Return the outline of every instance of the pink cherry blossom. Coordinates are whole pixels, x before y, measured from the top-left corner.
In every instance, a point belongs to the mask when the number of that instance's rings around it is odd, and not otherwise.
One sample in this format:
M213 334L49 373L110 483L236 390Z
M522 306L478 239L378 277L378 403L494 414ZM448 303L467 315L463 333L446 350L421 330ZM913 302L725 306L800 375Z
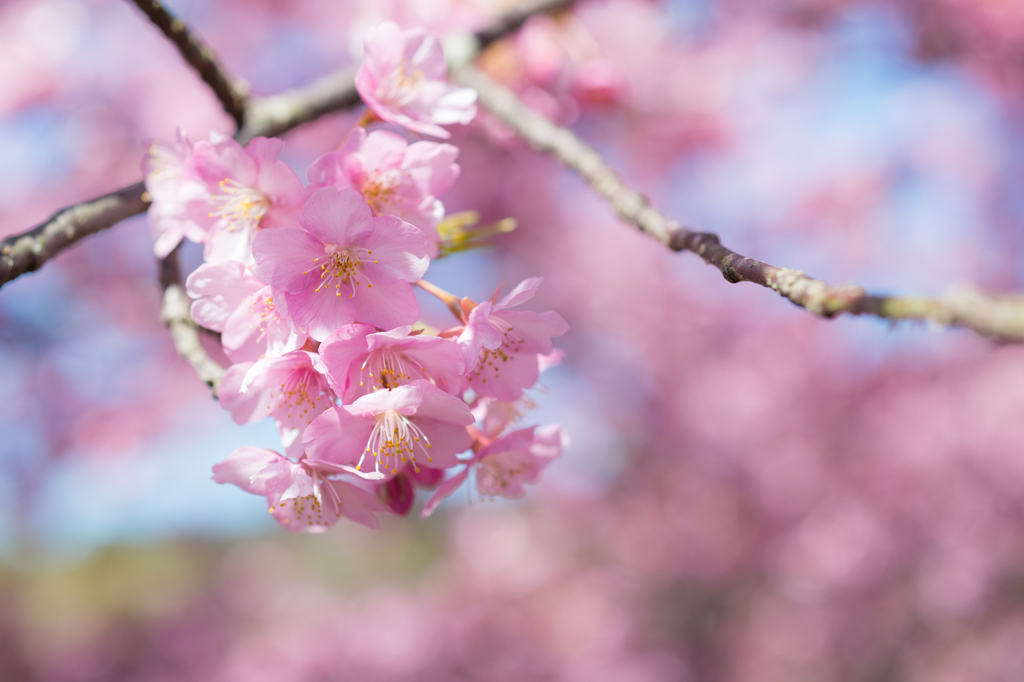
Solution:
M472 89L454 87L446 81L446 65L442 48L438 40L421 29L403 30L394 22L385 22L367 31L364 38L365 60L357 73L355 81L356 88L363 100L382 120L396 124L416 132L446 139L451 135L441 125L470 123L476 113L476 92Z
M234 139L212 132L210 141L197 142L192 153L197 172L211 193L213 206L208 215L214 220L209 229L205 257L208 262L235 260L248 264L252 262L250 247L254 234L261 229L294 224L296 214L308 193L293 170L278 158L284 147L284 142L276 138L255 137L244 149Z
M213 467L215 482L233 484L251 493L266 496L270 513L281 526L290 531L324 532L344 516L371 529L378 525L374 512L385 511L385 507L368 492L346 481L329 479L330 472L317 469L304 460L295 462L272 451L244 445L223 461Z
M554 351L552 337L565 334L569 327L558 313L551 311L542 313L507 310L527 301L534 296L542 278L528 278L498 302L486 301L472 309L457 341L463 349L467 370L463 380L463 389L472 388L478 395L492 397L511 402L519 398L523 390L532 387L538 379L540 365L538 356L550 355Z
M436 197L453 185L461 170L455 162L459 149L449 144L422 141L411 144L396 134L385 131L377 131L367 134L364 128L358 127L352 130L346 143L341 149L321 156L309 167L308 176L311 185L357 189L376 215L393 215L420 228L436 244L439 239L435 227L444 215L444 207Z
M356 190L327 187L315 192L302 208L299 218L301 228L283 228L261 231L253 241L253 253L257 261L254 272L260 280L284 292L284 300L291 317L299 329L317 341L322 341L339 327L357 321L386 329L414 323L419 315L419 307L410 284L421 277L429 265L429 242L420 230L392 216L373 217L370 209Z
M273 416L278 426L287 455L297 457L302 454L302 442L300 437L311 421L333 404L334 396L327 383L322 362L317 354L306 351L295 351L276 358L266 358L254 363L238 363L229 368L220 385L219 395L222 406L230 411L236 424L243 424Z
M144 163L145 186L151 202L148 212L149 225L155 241L154 252L158 258L165 258L185 237L199 244L205 241L210 201L207 191L193 164L191 143L183 130L179 128L174 146L169 146L157 140L150 141Z
M265 285L253 276L250 268L236 261L227 261L217 264L203 264L190 275L186 283L188 294L195 299L191 308L192 318L203 327L220 332L223 351L233 363L254 362L264 357L275 357L300 349L308 338L297 331L284 310L283 295L275 295L271 287Z
M407 463L411 464L414 472L422 467L445 469L458 464L457 455L470 447L472 440L465 427L473 423L473 417L468 406L461 400L444 392L426 380L417 380L407 385L362 396L350 405L331 408L315 419L303 435L309 459L339 464L355 464L358 471L367 470L371 462L374 473L392 477Z
M375 329L368 325L347 325L334 332L320 345L319 352L325 365L330 385L345 403L350 403L362 396L381 389L390 389L422 379L429 380L447 393L455 394L460 391L464 362L461 350L454 342L434 336L412 335L410 326L402 326L387 332L375 333Z
M441 502L461 486L471 473L475 473L477 491L481 498L503 497L509 499L520 499L525 496L525 485L537 483L544 468L554 460L569 443L568 436L558 424L543 427L532 426L514 431L495 440L481 449L463 469L441 484L426 504L422 513L423 518L429 516Z

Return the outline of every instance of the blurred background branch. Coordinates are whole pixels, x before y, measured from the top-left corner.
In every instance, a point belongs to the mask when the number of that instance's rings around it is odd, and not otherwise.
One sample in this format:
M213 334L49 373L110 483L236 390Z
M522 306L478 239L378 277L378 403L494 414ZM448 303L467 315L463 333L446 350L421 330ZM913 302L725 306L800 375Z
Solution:
M716 234L689 230L651 206L645 197L627 185L596 151L578 138L574 133L532 110L513 92L490 78L470 63L453 69L453 79L477 90L480 103L500 119L536 150L553 154L566 166L580 174L595 191L607 201L619 216L673 251L690 251L720 270L728 282L751 282L773 290L796 305L822 317L830 318L840 314L871 315L888 319L927 321L948 326L963 326L995 340L1024 341L1024 295L997 296L965 287L940 300L870 295L857 284L832 285L797 270L777 267L739 254L724 246Z
M211 88L221 103L225 111L235 120L237 127L241 128L245 120L248 101L247 85L231 77L218 61L215 52L190 27L168 11L159 0L132 0L178 49L184 59Z

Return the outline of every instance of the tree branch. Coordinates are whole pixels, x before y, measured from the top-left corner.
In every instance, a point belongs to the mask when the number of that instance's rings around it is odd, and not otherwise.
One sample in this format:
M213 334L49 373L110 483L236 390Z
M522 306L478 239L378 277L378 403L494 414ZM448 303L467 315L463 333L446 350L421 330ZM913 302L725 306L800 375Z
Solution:
M499 118L535 149L553 154L566 166L578 172L612 207L622 218L674 251L689 251L718 268L729 282L751 282L772 289L796 305L828 319L839 314L868 315L895 320L919 320L969 328L990 338L1012 341L1024 341L1024 295L997 296L966 288L954 291L941 300L870 295L856 284L831 285L796 270L781 268L741 255L722 245L716 234L690 231L652 207L643 196L628 186L600 155L568 130L554 124L525 106L512 91L495 82L473 66L468 64L453 70L453 79L477 90L479 102Z
M159 0L132 0L178 49L184 59L210 87L220 101L224 109L235 121L240 129L243 125L246 117L248 97L245 86L229 76L222 66L218 63L215 53L191 28L168 11Z
M169 330L176 350L195 370L200 378L212 389L213 397L217 397L220 382L226 370L209 356L201 344L200 329L191 318L190 313L191 302L183 286L180 264L178 255L181 245L160 261L160 281L163 293L160 317L162 322Z
M26 232L0 240L0 286L23 274L37 270L48 260L64 249L76 243L85 237L108 228L113 224L146 210L148 203L143 197L145 190L143 183L139 182L106 195L59 211L46 221Z

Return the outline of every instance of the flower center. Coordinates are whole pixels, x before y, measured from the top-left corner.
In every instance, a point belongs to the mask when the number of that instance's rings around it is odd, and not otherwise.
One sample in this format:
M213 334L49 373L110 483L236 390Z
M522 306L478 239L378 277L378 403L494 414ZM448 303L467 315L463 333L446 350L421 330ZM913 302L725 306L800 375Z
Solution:
M220 217L229 231L254 230L270 206L270 200L255 188L245 186L232 179L228 178L218 183L223 193L210 197L218 206L218 210L208 213L209 217Z
M360 369L360 386L364 386L368 381L374 391L382 389L389 390L418 379L430 379L429 373L423 368L409 362L404 355L389 348L384 348L370 352Z
M330 402L328 396L322 395L323 387L319 376L311 369L300 369L289 373L280 387L276 407L272 401L267 410L279 415L283 411L288 419L303 417L308 417L310 412L320 407L321 401Z
M412 462L415 471L420 472L416 462L416 449L426 456L428 462L432 462L432 458L427 451L432 447L423 431L408 418L396 411L388 411L376 416L376 422L370 436L367 447L356 466L356 470L361 470L363 462L368 455L375 460L375 471L379 473L381 466L396 474L401 463Z
M471 382L478 379L487 384L487 375L491 375L494 380L500 379L500 372L503 365L516 360L520 347L525 341L516 334L513 327L505 320L496 316L491 316L487 319L493 327L502 334L502 344L496 349L481 348L476 365L466 376L467 380Z
M380 99L394 106L401 107L415 99L425 80L426 76L424 72L408 63L402 63L388 77L381 82L377 94Z
M362 263L358 251L364 251L367 256L372 255L372 251L365 251L361 249L344 249L330 253L324 258L315 258L313 270L319 267L321 283L316 287L315 292L329 292L333 288L336 296L340 297L343 284L350 291L349 298L353 297L357 286L363 283L359 280L363 271ZM367 288L372 288L372 283L366 283ZM329 250L335 248L328 245ZM302 273L307 275L309 270Z
M493 499L496 495L500 496L511 484L513 480L522 475L531 471L534 467L513 452L503 452L488 456L481 462L477 464L477 489L481 499L485 496Z
M363 197L375 215L383 214L383 208L394 200L394 195L398 180L396 171L375 171L367 176L363 181L360 190Z
M256 339L257 343L263 339L266 334L266 328L268 324L277 321L279 317L276 312L276 308L269 287L268 287L263 294L257 295L250 307L249 312L259 316L258 322L250 325L250 329L258 323L260 335Z

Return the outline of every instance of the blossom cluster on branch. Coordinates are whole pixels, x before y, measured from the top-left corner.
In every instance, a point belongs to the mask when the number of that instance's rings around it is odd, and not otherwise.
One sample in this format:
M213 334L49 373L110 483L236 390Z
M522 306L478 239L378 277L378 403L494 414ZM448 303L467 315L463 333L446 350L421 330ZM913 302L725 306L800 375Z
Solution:
M157 257L167 257L184 238L204 244L204 262L186 280L195 322L220 334L223 351L232 364L220 384L219 399L239 425L273 416L279 429L284 453L244 446L214 468L214 479L266 497L271 515L288 530L323 531L343 517L375 528L375 512L410 513L417 488L435 491L422 512L426 517L473 473L480 496L519 498L568 442L560 426L513 428L541 371L560 359L551 339L568 331L559 313L515 309L535 295L541 278L528 278L501 298L500 290L484 303L453 296L422 280L432 258L442 254L439 230L446 213L438 197L459 178L458 149L451 144L407 139L387 130L366 131L375 122L389 122L419 134L450 137L443 125L470 122L476 114L474 90L449 85L440 42L422 30L404 30L389 21L366 32L366 58L356 77L356 88L370 108L339 149L322 155L308 168L308 186L279 157L285 145L280 139L257 137L244 147L222 134L192 143L181 130L174 145L152 142L145 162L146 186L152 200L149 216ZM413 283L444 300L458 321L450 330L434 330L422 325Z

